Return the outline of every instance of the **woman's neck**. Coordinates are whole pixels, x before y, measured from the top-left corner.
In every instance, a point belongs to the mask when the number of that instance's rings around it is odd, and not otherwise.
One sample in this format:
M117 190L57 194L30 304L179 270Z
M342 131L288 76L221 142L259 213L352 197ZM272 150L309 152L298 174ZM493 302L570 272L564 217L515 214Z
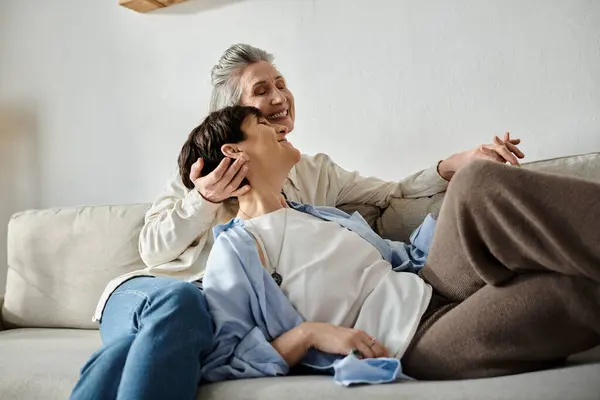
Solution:
M282 195L280 190L274 190L273 188L266 185L262 187L252 184L251 185L252 189L245 195L238 197L239 207L238 217L244 219L253 218L276 211L287 206L285 200Z

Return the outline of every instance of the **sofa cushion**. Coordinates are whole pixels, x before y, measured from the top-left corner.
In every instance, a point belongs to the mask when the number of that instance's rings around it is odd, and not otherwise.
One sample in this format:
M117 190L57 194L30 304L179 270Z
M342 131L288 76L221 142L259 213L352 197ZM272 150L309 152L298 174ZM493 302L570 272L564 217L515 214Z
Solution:
M144 267L138 252L138 237L148 205L97 206L26 211L17 214L10 220L8 230L8 268L3 317L6 326L92 328L97 325L91 321L99 297L108 281L124 273Z
M374 399L517 399L572 400L597 399L600 388L600 364L589 364L559 369L500 378L465 381L400 383L384 385L343 388L335 384L330 377L314 376L269 378L233 381L201 386L197 400L228 399L232 400L245 399L278 400L309 399L351 400ZM89 357L101 344L98 330L44 329L15 329L0 332L0 399L67 399L79 376L79 371Z
M438 214L445 194L442 193L434 196L416 199L394 199L376 222L376 229L379 234L388 239L400 241L407 241L411 232L421 224L423 217L429 213ZM523 164L523 168L578 177L593 180L600 181L600 153L590 153L588 154L570 156L538 161Z
M78 378L80 369L95 350L99 348L101 342L98 330L44 329L13 329L0 332L0 399L67 399Z

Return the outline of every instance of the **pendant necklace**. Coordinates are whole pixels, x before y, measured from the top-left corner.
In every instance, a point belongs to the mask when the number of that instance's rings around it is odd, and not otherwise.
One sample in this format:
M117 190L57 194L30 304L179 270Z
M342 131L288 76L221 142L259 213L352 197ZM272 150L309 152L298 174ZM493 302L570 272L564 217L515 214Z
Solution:
M277 285L281 286L283 279L281 275L277 271L279 264L283 248L287 226L288 213L288 209L286 206L285 211L284 222L283 226L281 242L279 248L279 252L275 266L271 261L265 246L265 255L273 269L271 276ZM250 218L243 210L239 209L240 212L247 218L246 220L251 224L254 229L256 234L264 245L265 243L258 231L257 227L253 223Z

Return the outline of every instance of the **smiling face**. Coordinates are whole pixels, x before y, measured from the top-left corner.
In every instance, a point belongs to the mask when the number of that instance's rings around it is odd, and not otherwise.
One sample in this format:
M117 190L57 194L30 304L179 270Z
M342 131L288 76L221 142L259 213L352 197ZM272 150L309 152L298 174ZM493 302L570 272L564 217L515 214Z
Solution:
M262 116L248 115L240 127L246 136L240 143L222 145L221 151L226 157L237 158L243 154L249 161L249 171L247 177L251 185L266 185L273 187L280 186L287 176L294 165L300 161L301 153L291 143L287 141L286 136L289 131L286 126L272 123Z
M293 130L295 118L295 107L293 94L287 87L285 80L281 74L276 70L272 64L266 61L261 61L249 65L244 70L240 78L240 82L242 89L242 93L240 105L257 107L269 122L287 127L287 133Z

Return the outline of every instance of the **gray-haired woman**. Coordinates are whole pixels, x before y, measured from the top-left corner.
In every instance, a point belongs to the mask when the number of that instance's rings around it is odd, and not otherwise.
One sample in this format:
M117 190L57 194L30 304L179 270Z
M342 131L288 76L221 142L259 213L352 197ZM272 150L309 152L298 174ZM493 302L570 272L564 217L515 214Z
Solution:
M212 346L212 323L199 285L213 241L211 228L238 212L224 208L221 203L228 198L242 195L251 190L244 180L253 161L244 156L233 162L227 157L209 174L202 176L203 160L199 159L192 167L189 178L196 189L186 189L176 169L162 193L147 212L139 240L140 255L147 268L122 275L109 283L101 297L94 318L99 321L103 344L82 369L81 377L72 394L73 399L137 398L152 399L174 398L193 399L199 382L201 361ZM485 159L517 165L524 156L517 147L520 142L506 134L503 140L494 136L494 143L456 154L399 182L385 182L375 178L367 178L341 168L326 155L306 156L292 169L283 187L284 196L295 202L327 206L359 205L364 204L385 208L393 198L430 196L445 190L449 181L458 169L476 159ZM236 44L227 49L212 70L213 91L210 107L212 111L231 105L255 106L272 122L283 127L283 138L294 129L295 111L294 98L283 75L273 65L273 56L263 50L244 44ZM336 337L329 332L325 336Z

